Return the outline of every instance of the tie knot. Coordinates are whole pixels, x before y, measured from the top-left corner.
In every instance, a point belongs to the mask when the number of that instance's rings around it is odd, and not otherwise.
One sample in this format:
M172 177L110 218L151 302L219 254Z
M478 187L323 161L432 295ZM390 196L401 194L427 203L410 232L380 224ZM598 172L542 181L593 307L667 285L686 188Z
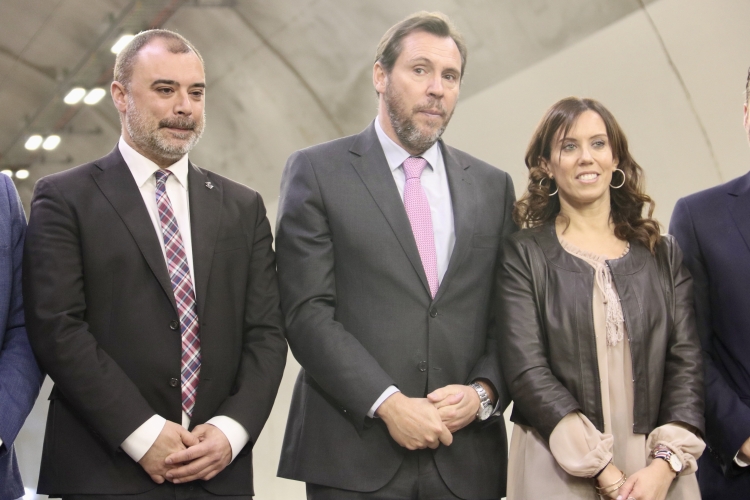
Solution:
M160 167L160 169L156 171L154 175L155 175L157 187L161 185L164 185L168 178L172 173L171 171L162 169Z
M403 162L403 166L406 177L406 179L420 178L422 173L424 169L427 165L427 161L421 157L412 157L414 156L408 158Z

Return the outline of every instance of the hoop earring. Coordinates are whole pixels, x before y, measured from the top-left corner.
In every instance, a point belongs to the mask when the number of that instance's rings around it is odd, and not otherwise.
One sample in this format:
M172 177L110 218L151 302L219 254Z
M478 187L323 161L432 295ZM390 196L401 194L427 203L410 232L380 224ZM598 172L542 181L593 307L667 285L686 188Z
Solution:
M556 189L554 192L548 193L548 196L553 196L557 194L559 189L556 184ZM540 189L542 189L544 188L542 184L542 183L545 178L541 178L543 179L540 179L539 184ZM549 178L550 182L550 186L553 181L553 179L551 178Z
M622 174L623 178L622 182L617 186L612 186L614 185L610 184L610 187L614 189L618 189L622 187L624 185L625 181L626 180L624 171L618 168L614 170L616 171L615 172L619 171ZM614 177L614 172L613 175Z

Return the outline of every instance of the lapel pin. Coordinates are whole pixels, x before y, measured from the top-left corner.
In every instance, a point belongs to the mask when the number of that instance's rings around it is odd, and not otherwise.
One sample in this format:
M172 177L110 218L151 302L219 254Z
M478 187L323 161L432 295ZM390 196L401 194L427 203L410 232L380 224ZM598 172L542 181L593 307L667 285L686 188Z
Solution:
M206 182L205 185L208 189L213 189L214 186L213 185L211 182Z

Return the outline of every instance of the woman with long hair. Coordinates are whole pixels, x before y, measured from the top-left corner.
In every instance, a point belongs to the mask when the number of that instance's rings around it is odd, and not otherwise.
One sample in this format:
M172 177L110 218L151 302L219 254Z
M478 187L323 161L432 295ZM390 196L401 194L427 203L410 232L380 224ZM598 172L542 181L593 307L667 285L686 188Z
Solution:
M634 498L638 500L700 499L695 473L697 460L705 446L699 435L704 427L701 353L694 320L691 277L682 264L680 250L671 237L660 235L658 222L652 218L654 203L643 189L643 171L629 153L626 137L610 112L596 100L570 97L557 102L544 115L529 144L525 159L529 172L527 191L515 206L514 218L522 230L509 237L504 245L498 279L498 321L502 330L500 355L506 380L514 402L514 427L509 458L508 499L557 499Z

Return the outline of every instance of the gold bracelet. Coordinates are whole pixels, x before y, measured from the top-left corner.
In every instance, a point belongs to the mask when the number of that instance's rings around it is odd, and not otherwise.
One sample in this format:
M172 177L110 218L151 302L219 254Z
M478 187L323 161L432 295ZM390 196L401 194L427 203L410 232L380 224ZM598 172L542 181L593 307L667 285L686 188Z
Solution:
M619 479L613 483L608 486L594 486L595 489L596 487L596 491L601 492L605 490L607 490L621 481L625 482L627 479L624 472L623 472Z
M599 494L603 496L604 495L608 496L612 493L616 492L620 487L624 485L627 479L627 478L623 472L623 475L619 481L611 485L610 486L598 491Z

